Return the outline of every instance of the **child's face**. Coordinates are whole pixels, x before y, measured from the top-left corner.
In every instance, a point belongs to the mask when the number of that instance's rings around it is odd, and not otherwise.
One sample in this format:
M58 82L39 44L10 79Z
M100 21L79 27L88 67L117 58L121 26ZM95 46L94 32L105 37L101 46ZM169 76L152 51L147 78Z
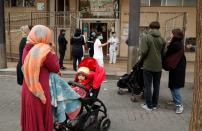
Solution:
M85 80L86 79L85 75L81 74L79 74L78 77L79 81L81 82Z

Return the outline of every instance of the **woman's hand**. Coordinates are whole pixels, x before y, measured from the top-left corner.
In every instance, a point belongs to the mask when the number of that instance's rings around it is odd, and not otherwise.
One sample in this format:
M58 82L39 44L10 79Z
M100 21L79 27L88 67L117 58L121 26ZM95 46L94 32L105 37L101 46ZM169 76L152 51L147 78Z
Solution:
M61 73L59 70L58 75L62 77L63 76L62 71Z
M100 45L99 46L99 47L103 47L109 44L108 42Z
M52 42L49 43L49 44L51 48L51 51L54 55L55 53L55 47L56 47L54 43Z

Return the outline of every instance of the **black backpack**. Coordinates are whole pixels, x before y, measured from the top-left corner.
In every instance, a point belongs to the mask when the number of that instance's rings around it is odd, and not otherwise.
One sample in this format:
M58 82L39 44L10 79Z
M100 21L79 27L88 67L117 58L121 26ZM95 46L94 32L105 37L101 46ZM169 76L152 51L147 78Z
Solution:
M117 83L117 86L121 88L128 88L127 85L129 79L129 75L127 74L125 74L121 76Z

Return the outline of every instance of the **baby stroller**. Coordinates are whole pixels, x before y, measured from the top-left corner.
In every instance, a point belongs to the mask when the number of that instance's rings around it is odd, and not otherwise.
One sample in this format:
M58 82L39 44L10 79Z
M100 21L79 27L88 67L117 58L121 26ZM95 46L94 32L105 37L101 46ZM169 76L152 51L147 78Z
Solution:
M89 81L85 84L87 85L82 85L77 82L77 77L76 75L75 81L69 81L68 83L69 85L78 87L86 91L87 93L86 97L80 99L81 103L81 109L79 115L73 120L67 120L66 124L65 125L62 129L64 131L70 131L68 130L75 131L85 131L89 130L89 128L96 126L98 130L102 131L106 131L109 129L111 122L107 114L107 109L103 102L97 98L101 84L104 79L105 75L105 72L103 68L99 66L98 65L95 59L89 57L82 60L79 66L79 68L82 67L88 67L90 70L91 71ZM92 83L89 85L93 88L87 89L86 87L90 84L88 83Z
M123 94L123 93L122 89L128 89L128 91L132 93L132 96L141 94L142 93L143 93L144 86L143 79L143 70L141 69L142 65L141 61L137 62L130 73L131 74L125 74L118 80L117 85L119 87L118 92L119 95Z

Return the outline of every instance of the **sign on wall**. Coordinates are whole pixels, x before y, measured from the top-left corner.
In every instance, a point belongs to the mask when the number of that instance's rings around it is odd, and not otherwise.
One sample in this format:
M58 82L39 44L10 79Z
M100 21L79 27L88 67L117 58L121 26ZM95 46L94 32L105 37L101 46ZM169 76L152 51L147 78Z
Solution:
M44 11L45 9L45 3L44 2L41 2L37 3L37 10L40 11Z

